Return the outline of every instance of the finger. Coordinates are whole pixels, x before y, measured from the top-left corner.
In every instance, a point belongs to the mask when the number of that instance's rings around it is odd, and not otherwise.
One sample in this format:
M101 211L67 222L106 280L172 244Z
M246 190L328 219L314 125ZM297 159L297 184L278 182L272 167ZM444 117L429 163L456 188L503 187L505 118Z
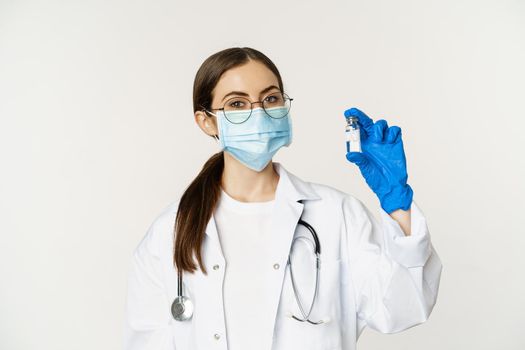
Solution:
M372 127L371 134L370 136L371 140L378 142L383 142L386 135L386 130L388 129L388 125L386 121L387 120L381 119L377 121L376 121L374 125Z
M367 164L368 160L361 152L347 152L346 155L347 160L355 164L360 167Z
M363 128L368 132L373 125L373 120L360 110L358 108L352 107L344 112L345 117L347 117L354 116L358 118L358 122L361 126Z
M401 132L401 128L397 126L392 126L388 129L386 139L385 137L385 142L390 143L395 143L397 140Z

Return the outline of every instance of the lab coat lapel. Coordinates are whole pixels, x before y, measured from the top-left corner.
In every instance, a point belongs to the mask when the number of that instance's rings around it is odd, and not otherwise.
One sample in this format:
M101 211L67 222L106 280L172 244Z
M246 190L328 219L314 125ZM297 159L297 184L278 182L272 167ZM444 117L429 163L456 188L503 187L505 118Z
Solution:
M268 312L260 317L264 318L261 322L260 337L257 341L261 348L271 349L277 313L283 285L287 261L297 224L305 206L298 200L312 200L320 198L309 183L302 180L286 170L279 162L273 162L275 168L280 176L275 195L275 204L272 225L272 235L274 249L266 261L269 271L264 277L273 276L263 283L270 283L272 292L268 295L260 295L261 302L265 304ZM206 244L204 244L204 261L220 261L224 267L225 260L220 243L213 213L206 227ZM208 319L216 324L224 319L223 305L214 305L210 304L200 310L206 310ZM209 293L218 293L222 298L222 282L219 287L214 284L216 280L203 275L202 286ZM256 278L261 277L254 274L249 278ZM207 300L218 300L214 297ZM207 264L208 269L211 264Z
M280 177L275 196L276 201L272 225L273 229L272 238L274 241L272 255L267 257L267 264L273 278L264 282L271 284L271 294L266 296L261 296L263 300L267 305L268 312L265 316L264 325L261 334L262 348L268 349L272 349L274 331L279 304L283 287L286 268L291 245L293 239L297 224L304 210L304 204L298 200L311 200L320 198L309 184L290 173L279 163L274 163L276 169L279 173Z

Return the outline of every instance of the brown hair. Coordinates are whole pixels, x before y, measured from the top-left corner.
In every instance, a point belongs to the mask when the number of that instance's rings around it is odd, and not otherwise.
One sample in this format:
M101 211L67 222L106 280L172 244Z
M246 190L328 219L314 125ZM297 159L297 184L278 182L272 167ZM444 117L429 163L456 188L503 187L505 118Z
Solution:
M195 254L202 272L207 275L207 271L202 261L201 249L207 224L211 217L220 194L221 179L224 166L223 150L209 157L197 176L185 190L179 201L174 230L174 245L173 260L174 264L179 271L185 270L192 273L197 269L193 258ZM275 64L265 55L259 51L248 47L233 47L217 52L206 59L197 71L193 87L193 108L194 112L205 109L210 109L213 98L213 91L223 73L230 69L248 63L251 59L263 64L274 73L278 80L279 88L284 91L281 76Z

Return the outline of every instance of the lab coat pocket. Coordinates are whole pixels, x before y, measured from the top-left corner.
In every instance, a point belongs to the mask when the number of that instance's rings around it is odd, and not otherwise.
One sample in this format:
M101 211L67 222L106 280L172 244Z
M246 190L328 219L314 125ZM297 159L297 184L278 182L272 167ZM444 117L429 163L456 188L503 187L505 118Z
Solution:
M316 349L337 349L341 342L341 335L339 326L340 312L340 287L341 259L334 260L322 260L319 275L317 295L308 319L313 322L322 322L318 324L313 324L307 321L303 322L296 320L292 316L303 319L303 314L295 297L289 265L286 274L284 284L281 315L278 328L279 340L279 345L283 345L283 349L287 348ZM295 282L295 290L302 305L304 314L308 314L315 291L315 264L305 264L300 267L298 263L292 262L292 269Z

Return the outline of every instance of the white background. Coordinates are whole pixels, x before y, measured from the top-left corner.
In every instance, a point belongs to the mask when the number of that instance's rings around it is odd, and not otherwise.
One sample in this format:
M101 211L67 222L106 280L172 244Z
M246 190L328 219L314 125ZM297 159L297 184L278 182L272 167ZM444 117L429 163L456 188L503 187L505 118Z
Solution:
M294 100L292 110L294 137L291 147L279 150L274 159L305 180L327 184L357 196L378 215L379 204L355 167L345 159L343 111L355 105L376 120L381 118L402 127L410 181L417 201L427 217L432 239L444 265L439 297L430 319L424 324L391 336L366 330L359 342L360 349L524 349L523 316L525 309L523 200L525 172L524 142L525 5L518 1L270 1L259 2L93 1L0 1L0 348L5 349L120 349L127 267L131 252L160 211L180 195L218 146L194 124L191 98L194 75L204 59L215 52L231 46L250 46L267 54L280 69L286 90Z

